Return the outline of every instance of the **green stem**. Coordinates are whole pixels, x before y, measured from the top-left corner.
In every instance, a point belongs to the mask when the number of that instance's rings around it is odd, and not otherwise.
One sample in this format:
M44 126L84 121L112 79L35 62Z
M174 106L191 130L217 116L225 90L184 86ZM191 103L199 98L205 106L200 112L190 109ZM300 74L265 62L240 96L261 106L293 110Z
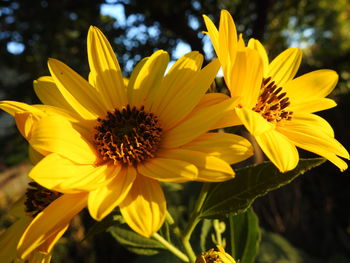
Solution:
M176 256L181 260L184 262L189 262L189 258L182 252L181 251L166 240L160 235L158 233L154 233L153 236L153 238L163 245L166 248L172 253Z
M235 228L233 220L233 215L230 215L229 218L230 239L231 249L231 255L234 257L236 257L235 252L235 233L234 228Z
M196 255L190 243L190 238L192 233L196 226L200 221L198 217L199 214L203 204L207 196L209 188L209 184L208 183L204 183L198 198L195 204L195 206L191 215L187 226L183 233L182 238L182 243L185 250L189 258L191 263L194 263L196 259Z

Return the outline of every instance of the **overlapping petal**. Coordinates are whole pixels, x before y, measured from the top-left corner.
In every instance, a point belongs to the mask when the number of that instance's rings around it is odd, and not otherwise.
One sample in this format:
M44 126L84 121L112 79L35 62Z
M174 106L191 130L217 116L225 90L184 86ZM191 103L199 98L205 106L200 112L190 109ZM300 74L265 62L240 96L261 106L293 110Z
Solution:
M90 75L92 79L90 80L99 92L103 100L106 109L113 110L113 109L127 104L126 87L125 89L123 78L120 67L112 48L110 44L102 32L97 28L91 26L88 35L88 59L91 72Z
M52 152L57 153L73 161L78 164L93 164L97 162L96 150L87 139L83 137L82 132L74 127L73 124L66 119L60 116L48 116L40 119L36 124L31 132L31 137L29 141L32 147L39 152L44 155Z
M92 164L78 164L68 159L67 159L56 153L53 153L48 155L44 158L30 171L29 176L34 180L44 187L65 193L75 193L83 191L90 191L94 190L103 184L105 181L110 179L114 174L114 172L117 168L112 165L104 164L100 165Z
M240 162L252 156L253 154L253 148L247 139L237 135L226 133L206 133L187 144L181 147L182 148L195 151L203 152L219 158L226 161L227 163L232 164Z
M101 186L94 190L89 193L88 201L88 205L89 211L92 217L97 220L101 220L112 211L115 207L121 203L128 194L131 188L136 177L136 171L133 167L123 168L117 166L113 172L114 176L108 183Z
M164 50L159 50L150 56L145 62L140 69L132 86L128 85L128 91L129 103L134 106L138 107L145 106L147 110L151 107L153 100L154 94L156 94L161 84L165 70L169 61L169 56Z
M54 201L44 210L33 219L28 227L27 227L20 240L17 248L22 258L26 258L31 252L49 239L54 240L53 235L58 235L63 234L61 230L66 229L71 219L86 206L87 198L87 193L80 193L78 194L69 194L63 195Z
M302 51L298 48L289 48L277 56L270 64L268 70L267 77L271 77L277 86L278 87L283 87L286 82L293 79L299 68L301 62L302 56Z
M93 87L77 73L63 63L59 61L51 58L48 62L49 69L52 76L56 84L62 95L65 99L76 112L84 119L95 119L100 116L106 113L106 109L103 105L103 101L100 96L96 89Z
M229 164L223 160L217 157L209 155L205 153L198 151L183 149L176 149L170 150L159 151L158 155L159 157L169 159L181 160L190 163L194 164L198 169L198 175L194 180L198 181L211 182L218 182L228 180L234 178L234 172Z
M137 169L139 173L147 177L161 181L168 182L180 182L191 181L196 179L198 175L198 169L196 166L189 162L173 159L169 159L157 157L149 160L146 162L137 166Z
M167 130L174 127L176 124L186 117L195 107L199 102L205 93L209 88L215 77L219 69L220 65L219 60L214 60L196 74L194 74L190 82L186 84L183 88L179 90L169 102L165 109L160 113L159 117L163 122L164 129Z
M206 132L223 117L224 113L232 111L235 100L229 99L219 103L199 110L190 118L181 123L177 126L170 130L165 132L163 140L161 146L165 148L173 148L178 147L187 143ZM195 123L197 125L192 125Z
M166 201L162 189L157 181L140 175L137 175L132 187L125 199L120 205L120 210L127 224L136 232L146 237L150 237L154 233L159 230L163 223L165 218L166 208Z
M266 155L271 161L281 172L285 172L294 169L298 163L299 159L298 151L293 143L287 137L280 133L274 130L272 130L262 133L258 136L254 136L263 151Z

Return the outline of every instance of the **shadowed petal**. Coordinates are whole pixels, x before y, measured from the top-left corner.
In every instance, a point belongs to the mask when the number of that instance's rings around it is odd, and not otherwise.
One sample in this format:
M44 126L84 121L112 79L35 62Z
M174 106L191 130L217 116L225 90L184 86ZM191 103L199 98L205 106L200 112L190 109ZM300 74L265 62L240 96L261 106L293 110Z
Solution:
M86 206L87 198L87 194L83 193L78 194L67 194L63 195L54 201L40 213L34 218L23 234L18 244L18 250L22 257L22 258L26 258L34 249L38 247L51 237L53 234L58 233L61 229L65 229L69 223L72 218L77 214Z

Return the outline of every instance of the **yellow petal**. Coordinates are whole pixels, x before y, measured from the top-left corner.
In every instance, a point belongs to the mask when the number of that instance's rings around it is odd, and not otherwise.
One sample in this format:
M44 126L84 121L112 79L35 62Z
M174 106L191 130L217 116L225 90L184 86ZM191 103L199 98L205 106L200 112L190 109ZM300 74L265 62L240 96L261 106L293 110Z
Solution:
M28 112L22 112L20 113L15 113L15 117L16 125L22 136L29 141L30 139L31 141L33 126L34 128L36 124L39 120L37 116L32 114Z
M95 163L97 159L96 150L89 141L84 138L80 131L76 130L70 122L60 116L50 116L44 117L34 126L34 128L31 133L30 143L33 148L42 154L45 155L50 152L58 153L65 157L66 157L77 163L84 164L91 164Z
M138 175L136 178L130 191L124 200L120 205L120 210L126 222L134 231L143 236L150 237L153 233L157 232L164 222L166 211L166 201L162 189L157 181L149 178Z
M112 48L106 37L104 35L98 28L91 26L88 35L88 57L90 69L93 73L95 86L102 96L107 104L107 108L110 110L127 104L127 96L120 67Z
M268 76L267 75L268 71L269 61L267 53L264 47L259 40L257 40L253 38L251 38L248 43L248 47L253 49L257 50L262 60L263 64L263 76L266 77L270 77Z
M134 87L136 79L138 78L138 74L139 75L141 70L146 63L148 61L149 57L146 57L137 63L132 72L130 78L128 82L127 89L128 103L130 103Z
M22 234L30 222L31 218L27 216L24 216L18 220L0 234L0 256L1 262L6 263L13 263L17 256L17 246L18 242L20 239Z
M237 163L246 159L253 155L253 148L247 139L237 135L226 133L207 133L202 135L189 143L181 147L182 148L206 153L224 160L230 164Z
M168 105L172 100L176 94L177 94L183 89L187 89L190 82L201 68L203 61L203 57L198 51L193 51L183 56L175 62L164 77L159 89L156 91L151 111L157 114L161 113Z
M46 240L46 241L37 248L36 249L36 250L32 252L30 257L32 261L33 255L37 254L38 258L42 258L42 260L47 260L49 256L50 256L55 245L58 241L63 235L65 233L69 226L68 222L66 225L64 225L57 230L57 231L52 233Z
M195 181L210 182L219 182L228 180L234 178L234 172L229 164L223 160L217 157L198 151L189 150L185 149L175 149L171 150L160 151L157 153L160 158L164 158L177 160L181 160L195 165L198 169L198 175Z
M153 96L157 91L163 78L165 70L168 64L169 60L169 55L164 50L159 50L151 55L143 65L139 72L131 89L128 89L130 101L130 104L137 107L146 106L146 109L149 109L152 104Z
M16 113L18 113L29 112L38 117L45 116L45 113L44 113L39 109L31 105L24 103L13 101L1 101L0 104L0 108L8 113L14 117Z
M222 102L212 106L207 107L197 111L192 117L179 124L179 125L170 130L165 132L161 147L168 148L173 148L178 147L187 143L206 132L215 124L224 117L225 112L232 111L234 102L231 98Z
M212 44L216 53L218 56L218 58L220 53L219 42L219 33L216 27L209 17L205 15L203 15L203 17L206 27L208 31L207 33L209 36L212 42ZM222 63L224 63L223 61Z
M238 97L239 99L238 103L245 107L252 108L254 107L257 101L261 87L261 83L263 78L263 65L259 53L255 50L248 48L246 48L241 51L237 52L236 60L233 66L232 72L232 76L231 81L227 83L232 97Z
M254 136L257 136L268 131L273 130L274 126L266 120L259 114L252 110L245 108L235 108L235 112L249 132Z
M194 108L198 104L202 97L209 88L215 77L220 67L218 60L214 60L196 74L193 78L188 84L175 95L166 107L163 112L161 112L159 117L163 121L163 125L164 129L169 129L175 125L180 121L186 117Z
M150 178L165 182L182 182L186 181L195 180L198 174L198 170L196 166L188 162L178 160L162 158L157 158L159 157L148 160L142 164L139 164L137 167L138 172L143 175Z
M274 130L262 133L258 136L254 136L262 150L274 165L283 173L289 171L293 169L297 166L299 159L298 151L292 142L286 137L282 134Z
M308 151L315 153L328 159L336 165L342 170L347 169L343 161L335 156L337 155L344 158L349 159L349 154L347 150L334 138L334 134L332 129L330 125L323 119L315 115L309 114L310 115L299 116L299 118L294 118L290 121L285 123L284 126L278 127L278 130L286 136L297 146Z
M34 90L36 94L42 103L62 108L72 112L76 112L75 111L72 107L66 100L58 88L52 77L48 76L44 76L34 81Z
M193 110L185 119L186 120L192 118L194 114L195 114L200 110L205 108L206 107L214 105L224 101L225 100L230 98L226 94L220 93L208 93L203 96L201 100L198 104ZM238 117L236 116L234 111L227 111L221 119L221 120L216 123L209 129L216 129L234 126L238 125L242 125L242 124Z
M56 84L62 95L65 99L78 114L84 119L95 119L99 116L106 114L107 107L102 103L103 101L98 93L94 87L93 87L77 73L63 63L57 60L53 59L49 59L48 64L50 72Z
M63 195L54 201L33 219L29 226L27 227L20 240L17 248L22 258L26 258L34 249L38 247L42 244L55 233L56 233L62 229L66 228L72 218L82 210L86 206L87 198L87 194L82 193L80 194L67 194Z
M295 102L293 101L291 105L287 108L290 110L294 112L312 113L332 108L336 106L337 106L337 104L334 100L326 98L318 98L320 99L306 100L305 100L301 102Z
M233 76L231 75L232 69L232 65L235 61L238 48L237 37L237 33L236 29L235 24L229 12L223 9L221 12L219 28L219 52L217 52L218 57L222 65L223 70L225 78L230 83Z
M66 193L74 193L84 191L90 191L96 189L112 176L115 169L114 165L108 165L106 164L97 166L93 164L87 165L83 165L77 164L57 154L50 154L43 159L30 171L29 176L35 181L47 188Z
M303 75L288 82L285 84L284 88L291 100L292 106L295 102L297 104L302 103L306 103L310 100L314 100L318 99L323 98L330 94L336 85L338 80L338 76L336 72L331 70L318 70Z
M301 62L302 56L302 51L298 48L289 48L280 54L270 63L268 72L267 76L271 77L273 81L275 81L276 86L279 87L284 86L285 83L293 78L297 72Z
M129 192L136 177L136 170L132 167L119 167L119 172L117 171L113 172L115 175L113 179L107 184L103 185L95 190L89 193L88 202L88 206L90 214L94 219L98 220L102 220L106 216L118 205L123 201L125 197Z

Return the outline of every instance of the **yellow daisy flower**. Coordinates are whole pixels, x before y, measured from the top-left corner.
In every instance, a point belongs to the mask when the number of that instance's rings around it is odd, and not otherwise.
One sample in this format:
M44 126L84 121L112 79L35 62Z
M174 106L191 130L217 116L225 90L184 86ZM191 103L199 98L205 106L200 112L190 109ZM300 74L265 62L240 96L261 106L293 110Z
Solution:
M0 234L0 254L1 262L7 263L16 262L24 262L35 263L39 262L46 263L50 262L53 248L56 243L68 228L70 220L86 206L87 200L87 193L71 194L67 194L63 195L57 192L48 190L34 182L30 183L26 193L26 197L20 199L10 211L10 215L16 217L17 221Z
M270 63L266 51L259 41L251 39L246 47L241 36L238 40L235 25L231 16L227 11L223 10L221 14L219 31L208 17L204 16L208 32L223 69L225 81L230 91L232 97L236 98L234 112L232 116L235 124L243 124L254 137L265 154L276 166L282 173L296 168L299 158L296 146L317 154L331 161L343 171L347 168L347 164L337 156L349 159L349 153L334 137L334 131L327 121L312 113L337 106L334 101L325 97L331 93L337 83L338 77L337 73L331 70L319 70L294 78L301 63L302 53L299 48L290 48L283 52Z
M88 192L88 209L93 218L100 220L107 215L117 206L130 227L139 234L149 237L160 228L164 220L166 209L166 201L159 182L184 182L193 180L205 182L225 181L235 176L230 164L241 161L252 155L252 148L248 141L241 137L231 134L214 132L208 133L211 129L223 127L227 124L223 117L232 107L234 100L222 94L205 94L216 75L220 65L217 59L202 69L203 56L196 52L192 52L182 57L164 74L169 61L169 55L161 50L142 60L135 68L126 86L117 60L109 43L100 30L91 26L88 36L88 57L91 70L88 83L73 70L61 62L50 58L48 63L51 76L39 78L34 84L35 91L44 105L31 106L22 103L5 101L0 103L0 107L14 116L19 129L34 150L46 156L32 170L29 176L44 187L63 193L75 193Z

